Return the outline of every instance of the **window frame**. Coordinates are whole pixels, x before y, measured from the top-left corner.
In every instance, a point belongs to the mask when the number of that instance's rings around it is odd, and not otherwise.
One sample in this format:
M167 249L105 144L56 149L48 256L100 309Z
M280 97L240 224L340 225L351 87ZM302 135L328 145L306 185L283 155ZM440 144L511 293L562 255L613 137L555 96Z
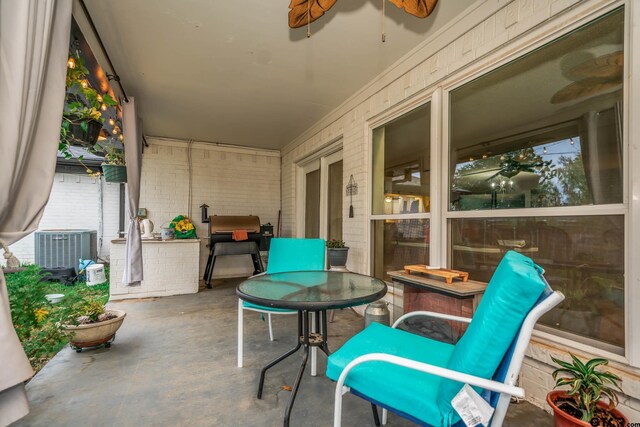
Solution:
M368 150L366 154L367 182L373 183L372 158L372 130L426 103L431 101L431 153L430 212L422 214L372 215L372 189L370 184L364 206L366 210L365 224L367 247L373 248L373 220L427 218L430 222L430 265L450 266L451 237L450 220L456 218L546 216L624 215L625 231L624 251L625 327L625 345L622 354L607 349L605 345L594 346L563 335L542 330L534 330L534 340L606 357L614 361L640 367L640 336L634 338L632 325L640 325L640 310L632 310L640 305L640 266L631 265L631 253L640 253L640 168L630 168L629 164L640 164L640 150L630 150L630 135L640 136L640 121L630 121L634 111L640 111L640 85L629 85L631 72L640 73L640 49L634 56L631 41L640 41L640 6L628 0L614 0L607 3L584 2L513 39L508 43L462 66L403 101L376 114L365 120L364 127ZM624 36L623 137L623 203L602 205L458 211L449 211L450 107L450 92L554 41L624 6ZM365 251L369 273L373 270L372 250ZM631 284L637 284L632 290Z
M373 249L374 241L374 221L392 219L406 220L411 219L427 219L431 225L435 219L439 220L441 197L433 194L433 190L439 187L434 185L434 181L439 185L439 167L437 163L440 157L441 114L440 109L441 88L420 93L400 104L381 113L366 121L367 147L368 174L367 179L370 184L368 189L366 207L367 212L366 221L369 251L367 251L367 263L370 274L374 269ZM373 134L374 130L389 123L398 118L430 103L430 172L430 212L402 214L373 214L373 184L374 180L373 161ZM429 264L434 265L433 247L439 247L442 233L430 226L429 239L430 237L429 258Z
M549 32L544 36L535 37L544 31L547 26L540 27L528 37L523 37L518 46L503 56L505 49L499 49L474 66L472 70L461 75L456 72L442 83L442 144L446 149L442 150L440 161L441 169L441 186L437 193L441 200L441 220L439 224L433 224L432 228L437 227L445 231L439 251L438 264L450 266L452 257L451 232L451 219L460 218L493 218L560 216L619 215L624 215L625 237L624 247L625 331L625 346L620 353L616 347L592 339L576 340L570 337L570 333L559 332L549 332L550 328L534 329L533 337L541 340L602 355L620 362L640 366L640 339L634 339L631 332L632 326L640 324L640 315L633 312L630 285L634 280L630 276L631 221L632 211L628 200L633 200L632 185L632 172L629 167L630 158L629 141L630 130L629 121L629 64L632 60L630 45L630 14L635 13L636 22L640 22L640 10L630 11L631 2L617 1L597 8L585 9L578 20L573 14L557 18L563 20L566 25L557 25L558 30ZM550 207L456 211L449 211L450 191L451 146L450 137L450 93L455 90L476 79L480 78L549 44L622 7L624 15L624 49L625 61L624 65L623 98L623 198L622 203L601 205L566 206ZM636 172L636 182L640 182L640 172ZM640 289L637 289L635 299L640 299ZM640 217L636 221L636 229L640 227ZM640 156L636 152L635 160L640 161ZM634 193L640 198L640 188ZM634 244L640 249L640 241ZM640 276L635 282L640 283Z

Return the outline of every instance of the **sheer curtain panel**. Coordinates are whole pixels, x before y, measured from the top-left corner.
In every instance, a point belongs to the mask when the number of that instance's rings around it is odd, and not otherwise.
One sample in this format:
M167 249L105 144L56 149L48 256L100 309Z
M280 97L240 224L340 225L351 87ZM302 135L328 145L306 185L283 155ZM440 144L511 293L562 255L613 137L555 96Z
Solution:
M0 239L8 245L14 243L37 229L52 187L65 93L66 64L69 44L72 0L0 0L0 186ZM7 425L27 414L28 408L23 383L34 374L12 325L5 280L0 268L0 426Z

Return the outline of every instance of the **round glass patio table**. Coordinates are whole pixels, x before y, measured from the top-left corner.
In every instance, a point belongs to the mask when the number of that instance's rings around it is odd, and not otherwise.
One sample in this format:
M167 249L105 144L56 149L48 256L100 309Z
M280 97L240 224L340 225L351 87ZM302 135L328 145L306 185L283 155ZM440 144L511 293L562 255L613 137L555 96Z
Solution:
M237 289L237 294L241 299L256 304L273 308L314 311L345 308L365 304L379 299L386 294L387 286L383 281L369 276L349 272L327 271L303 271L301 272L287 272L255 276L241 283Z
M257 397L261 399L266 371L303 347L303 359L285 412L284 427L288 426L292 407L308 360L309 347L318 347L328 356L330 352L327 345L327 310L352 307L375 301L383 297L387 291L387 286L383 281L369 276L349 272L331 271L302 271L260 275L251 278L239 284L236 293L242 300L265 307L294 310L298 310L298 337L296 346L272 361L262 369L258 389ZM315 319L316 329L310 326L310 319Z

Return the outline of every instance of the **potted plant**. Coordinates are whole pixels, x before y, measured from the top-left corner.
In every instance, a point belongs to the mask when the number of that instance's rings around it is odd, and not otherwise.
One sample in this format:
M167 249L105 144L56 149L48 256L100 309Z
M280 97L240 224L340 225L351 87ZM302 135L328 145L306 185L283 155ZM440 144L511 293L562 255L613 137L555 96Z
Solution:
M568 427L572 426L585 427L597 426L610 427L623 427L628 425L628 419L614 407L618 404L617 392L622 392L619 385L620 377L608 371L597 371L597 367L607 365L609 360L601 358L592 359L584 363L571 353L572 362L565 362L552 357L552 360L560 367L553 371L552 375L556 383L555 388L568 386L570 390L559 390L551 391L547 396L547 401L553 410L556 427ZM602 399L606 398L607 402Z
M103 162L101 166L106 182L112 182L116 183L127 182L127 178L125 160L124 151L113 146L109 146L105 155L105 162Z
M67 323L63 325L64 330L70 337L70 347L80 353L83 348L104 345L108 348L115 337L116 332L120 327L125 319L126 314L123 310L105 309L104 302L97 298L91 298L81 302L80 304L74 307Z
M70 57L67 63L66 88L66 97L60 133L59 151L67 158L73 157L69 150L69 146L80 145L90 149L95 145L104 123L104 119L101 112L117 105L117 101L107 93L101 94L91 86L89 79L89 72L79 54L70 52Z
M348 256L349 247L346 247L344 241L337 239L331 239L326 242L330 269L346 269L346 265Z

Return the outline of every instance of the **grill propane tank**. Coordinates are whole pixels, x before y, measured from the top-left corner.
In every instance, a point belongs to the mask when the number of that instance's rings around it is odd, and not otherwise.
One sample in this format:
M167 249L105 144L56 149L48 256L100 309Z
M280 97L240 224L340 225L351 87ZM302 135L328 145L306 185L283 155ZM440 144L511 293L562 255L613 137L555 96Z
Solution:
M365 328L369 326L373 322L377 322L389 326L390 324L390 312L388 308L388 303L384 301L380 300L372 303L368 305L365 311Z

